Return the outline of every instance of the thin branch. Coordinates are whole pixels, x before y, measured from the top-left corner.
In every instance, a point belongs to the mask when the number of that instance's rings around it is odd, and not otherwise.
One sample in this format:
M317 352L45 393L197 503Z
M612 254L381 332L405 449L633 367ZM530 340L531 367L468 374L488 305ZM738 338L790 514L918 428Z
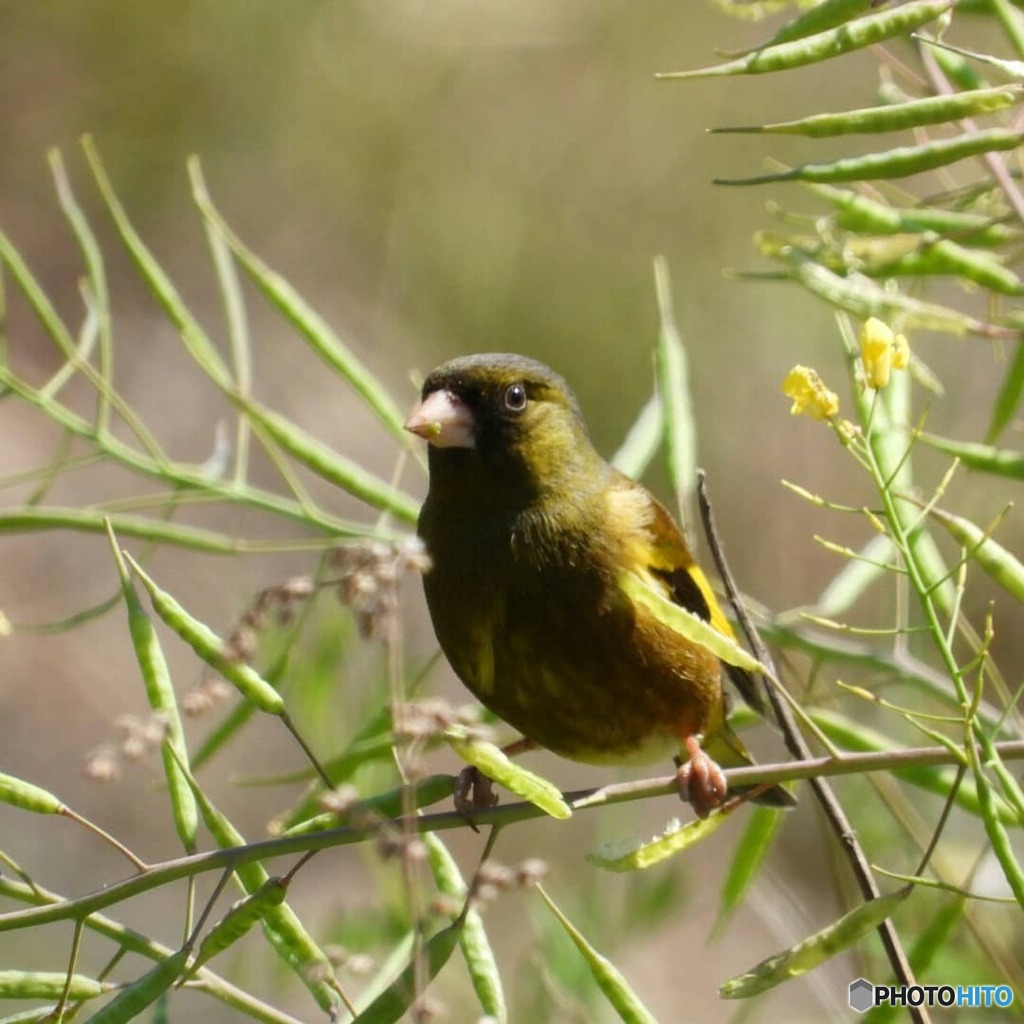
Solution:
M857 838L855 830L829 784L817 773L810 781L815 795L849 863L863 896L867 900L876 899L881 895L867 858ZM738 598L738 593L719 541L708 496L705 473L698 473L698 497L706 535L720 576L734 610L755 655L761 663L769 668L772 675L776 674L770 653L762 641ZM812 752L800 732L793 714L774 686L766 682L766 691L787 747L796 759L805 762L811 760ZM916 984L914 973L891 920L886 918L877 928L894 974L901 984L909 987ZM930 1017L922 1007L908 1007L912 1018L918 1024L928 1024Z
M85 896L42 907L0 915L0 933L91 914L135 896L188 877L263 860L363 842L377 838L382 829L413 832L444 831L469 828L464 815L453 810L419 817L390 819L370 828L341 827L321 832L294 835L187 856L151 865L144 871ZM846 754L839 758L823 757L726 770L724 774L730 786L772 785L804 779L818 781L819 776L844 775L963 763L946 747L936 746L892 751ZM563 795L575 812L661 796L679 796L676 774L642 780L570 792ZM521 821L548 817L544 811L529 802L516 802L475 813L474 822L478 825L506 825ZM995 750L1003 760L1024 760L1024 740L993 744Z

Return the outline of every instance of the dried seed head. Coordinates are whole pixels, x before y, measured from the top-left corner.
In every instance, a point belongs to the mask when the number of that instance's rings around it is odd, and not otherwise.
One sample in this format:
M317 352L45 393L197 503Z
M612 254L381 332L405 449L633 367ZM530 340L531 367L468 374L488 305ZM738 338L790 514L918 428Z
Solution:
M324 792L318 795L317 804L325 811L341 814L350 810L360 800L360 794L354 786L346 784Z
M458 917L462 909L462 903L456 897L441 893L439 893L434 896L429 905L430 912L438 916L453 920Z
M452 724L454 717L452 706L445 700L438 698L427 698L422 700L399 703L393 703L391 707L393 728L396 738L409 740L430 738L439 734Z
M212 709L214 702L208 691L202 686L198 686L185 693L181 700L182 711L189 717L199 717L207 713Z
M477 880L480 884L488 884L493 885L500 889L511 889L515 883L515 873L513 869L494 861L486 861L478 867Z
M372 956L362 953L350 955L344 964L344 968L349 974L360 977L369 975L376 967L375 959Z
M539 858L528 858L519 864L516 869L516 881L520 886L528 887L538 884L549 872L549 868L546 862Z
M138 734L133 734L124 737L121 742L120 749L122 755L126 761L133 762L138 762L146 755L148 748L143 738Z
M111 745L106 744L97 748L89 754L83 767L82 772L84 777L97 782L114 782L120 777L121 769L117 753Z
M379 541L369 541L344 545L331 553L331 564L338 572L338 595L341 602L353 610L360 634L368 639L386 636L397 615L399 581L405 571L423 571L424 558L422 545L416 537L410 540L390 544Z

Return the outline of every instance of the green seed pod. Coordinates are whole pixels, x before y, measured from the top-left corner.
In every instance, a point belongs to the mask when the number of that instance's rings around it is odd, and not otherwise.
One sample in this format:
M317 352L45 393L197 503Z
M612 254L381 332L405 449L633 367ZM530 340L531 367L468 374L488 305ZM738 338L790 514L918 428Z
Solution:
M143 583L149 593L153 607L162 621L189 645L203 661L236 687L243 696L266 713L280 715L285 711L284 701L280 694L251 667L226 657L224 641L203 623L193 617L170 595L160 589L127 552L125 556L135 574Z
M0 971L0 999L59 999L64 992L68 980L66 972L44 972L9 970ZM91 999L111 990L112 986L79 974L73 974L68 998L75 1000Z
M241 939L256 923L264 918L271 908L279 906L285 901L288 885L278 876L267 879L257 891L235 902L221 920L214 925L202 941L195 960L182 980L185 981L209 960Z
M63 804L56 796L40 787L4 773L0 773L0 801L21 809L41 814L55 814L62 812Z
M162 756L176 830L186 852L194 852L197 846L198 812L193 794L183 773L167 746L172 746L182 762L187 765L187 752L182 724L168 666L152 621L143 608L117 544L111 524L107 520L108 535L119 573L133 647L152 710L163 717L167 730L167 745L162 747Z
M867 272L877 276L916 275L940 274L957 276L995 292L1010 295L1021 294L1022 282L1016 274L1001 264L995 256L969 249L949 240L938 240L932 243L922 242L916 250L889 264L883 264L868 268Z
M863 108L837 113L824 113L801 119L756 126L714 128L711 133L749 133L790 134L816 138L858 134L896 131L949 122L1002 110L1020 101L1024 94L1019 86L1004 86L958 93L947 96L935 96L892 105Z
M933 232L941 236L954 236L959 243L985 247L995 247L1018 238L1019 234L1003 224L993 222L991 218L975 214L922 207L918 209L895 208L848 189L841 189L822 184L808 184L809 189L836 209L836 222L843 230L873 234L915 234Z
M188 956L188 949L183 949L157 963L139 979L123 988L113 999L87 1020L85 1024L126 1024L155 1002L175 981L184 967Z
M1013 555L978 526L964 518L937 508L930 508L929 515L943 526L958 543L966 549L968 557L973 561L996 583L1019 601L1024 602L1024 565Z
M852 946L894 913L914 888L908 885L894 893L868 900L855 908L830 925L790 948L763 961L744 974L725 982L719 989L720 996L727 999L748 998L767 990L782 982L805 973L844 950Z
M1014 479L1024 479L1024 454L983 444L956 441L929 434L920 434L919 439L930 446L957 458L968 467L995 475L1008 477Z
M1024 139L1024 133L996 128L914 146L908 146L822 164L807 164L789 171L764 175L743 179L715 179L714 183L721 185L752 185L793 181L830 183L899 178L935 169L983 153L1016 149Z
M854 18L868 13L874 4L874 0L824 0L819 4L808 9L781 27L765 46L771 46L811 36L848 23Z
M471 907L466 911L463 929L459 941L474 990L483 1012L500 1024L505 1024L508 1015L505 997L496 959L479 912ZM422 837L427 849L427 860L439 891L444 895L460 902L467 898L467 886L454 859L437 833L427 832Z
M955 0L913 0L894 8L881 11L805 38L759 49L741 58L718 65L695 70L658 74L658 78L681 79L775 72L805 66L863 48L912 31L933 20L952 7Z

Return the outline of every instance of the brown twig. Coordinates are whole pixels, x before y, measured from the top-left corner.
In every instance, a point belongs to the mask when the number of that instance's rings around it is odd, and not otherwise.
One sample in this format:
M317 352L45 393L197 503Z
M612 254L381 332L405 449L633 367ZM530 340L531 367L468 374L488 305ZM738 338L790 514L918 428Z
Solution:
M847 859L862 894L867 901L881 896L868 860L856 836L856 832L828 782L821 775L810 778L813 791ZM707 491L706 476L703 471L698 471L698 499L705 532L718 572L737 618L756 657L775 676L775 670L769 651L760 638L741 602L719 540ZM805 761L811 759L812 753L801 733L792 712L775 688L765 680L765 688L788 749L796 760ZM894 974L900 984L907 986L917 985L914 973L891 920L886 918L877 928ZM929 1024L930 1018L924 1007L908 1007L911 1017L918 1024Z
M468 828L463 816L454 810L407 819L391 819L372 827L345 826L321 832L300 834L201 853L149 865L146 869L85 896L0 915L0 933L57 921L73 920L183 878L263 860L368 841L378 837L382 829L421 831L445 831ZM762 783L776 784L825 776L958 764L959 758L944 746L938 746L821 757L724 771L729 786L749 786ZM666 795L679 799L676 773L664 776L563 793L574 812ZM529 802L512 802L476 813L476 825L502 825L548 817L544 811ZM1024 760L1024 740L995 743L993 747L1002 760ZM0 876L0 896L22 899L20 893L31 894L31 887Z

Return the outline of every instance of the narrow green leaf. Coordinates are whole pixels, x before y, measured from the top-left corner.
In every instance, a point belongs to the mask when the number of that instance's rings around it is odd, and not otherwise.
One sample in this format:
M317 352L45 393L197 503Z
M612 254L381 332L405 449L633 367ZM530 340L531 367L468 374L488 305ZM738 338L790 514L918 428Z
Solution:
M913 886L907 886L894 893L873 899L861 904L830 925L794 946L763 961L749 971L726 982L718 990L722 998L737 999L752 997L815 968L839 953L849 948L873 931L895 911L912 890Z
M646 842L627 841L608 844L600 850L586 855L587 862L612 872L624 872L647 869L698 843L717 830L731 815L717 810L704 819L695 819L683 825L676 818L669 822L662 834Z
M473 738L464 727L452 726L443 732L443 737L459 757L476 768L489 778L558 819L571 818L571 809L556 786L542 777L514 763L494 744Z
M705 647L726 663L749 671L762 673L766 671L754 657L742 648L732 639L721 634L706 622L668 599L632 572L622 572L619 578L619 585L626 596L652 614L657 621L670 628L691 642Z
M663 439L665 419L660 397L655 391L645 404L619 448L611 458L611 464L620 471L633 479L640 479L653 459Z
M1017 341L1014 354L1007 367L1000 389L993 406L991 420L985 438L986 444L993 445L1001 433L1019 411L1024 393L1024 337Z
M393 983L359 1013L358 1024L396 1024L405 1014L418 996L418 983L431 981L446 964L458 943L464 923L461 918L451 925L434 934L424 945L419 963L412 961Z
M660 326L655 362L657 391L664 414L665 466L668 482L676 499L678 512L686 535L693 534L686 526L691 517L697 470L697 432L690 391L687 354L675 320L667 260L659 256L654 264Z
M739 904L761 867L771 847L779 825L782 820L782 812L776 808L754 805L743 833L735 845L735 851L720 890L718 915L713 930L714 935L720 934L732 912Z
M537 885L537 891L583 956L592 976L622 1021L628 1024L657 1024L657 1020L643 1004L622 974L611 961L596 951L561 911L542 887Z

